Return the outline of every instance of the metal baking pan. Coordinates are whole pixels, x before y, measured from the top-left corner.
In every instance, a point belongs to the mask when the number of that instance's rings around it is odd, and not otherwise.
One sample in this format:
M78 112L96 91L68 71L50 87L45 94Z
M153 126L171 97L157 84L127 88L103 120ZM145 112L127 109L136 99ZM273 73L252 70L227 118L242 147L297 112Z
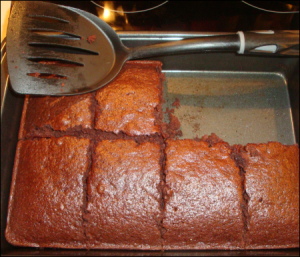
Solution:
M292 57L245 55L223 52L212 52L208 53L184 54L159 57L150 59L162 61L166 79L164 85L165 108L174 108L175 115L180 121L183 134L182 138L189 138L200 137L206 134L215 133L220 137L232 144L261 143L271 141L278 141L284 144L290 144L299 143L299 58ZM1 50L1 82L1 125L1 245L1 255L125 255L140 255L151 256L160 255L171 256L182 255L191 256L214 255L247 255L294 256L299 255L299 249L240 251L169 251L162 252L138 251L65 250L59 249L42 249L15 247L6 242L4 235L11 178L19 127L24 100L24 96L18 95L13 92L9 84L5 83L4 75L7 71L4 57ZM125 45L131 47L191 37L217 35L227 33L194 33L118 32L119 36ZM177 97L182 105L177 109L171 105Z

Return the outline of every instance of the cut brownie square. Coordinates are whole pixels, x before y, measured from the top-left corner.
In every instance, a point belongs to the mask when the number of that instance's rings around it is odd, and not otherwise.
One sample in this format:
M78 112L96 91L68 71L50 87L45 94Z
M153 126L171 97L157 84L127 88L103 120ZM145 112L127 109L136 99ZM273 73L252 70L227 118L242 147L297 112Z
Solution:
M249 216L248 231L246 235L247 242L246 247L249 249L286 248L299 247L299 148L297 145L287 146L277 142L271 142L267 144L249 144L240 152L240 158L245 174L245 187L248 197L248 208Z
M86 248L86 243L83 224L83 212L85 196L84 190L84 186L90 163L91 158L90 139L79 139L72 137L64 137L62 138L39 139L19 141L16 155L9 203L7 224L5 236L8 242L17 246L46 247L69 248Z
M26 96L23 111L19 135L19 139L35 137L52 137L56 132L67 131L71 132L76 131L82 131L86 129L92 129L94 124L94 113L93 94L81 94L83 95L71 96L64 96L60 97L48 96L44 97L38 96Z
M139 144L132 140L127 140L119 139L117 140L104 140L99 142L96 146L94 152L92 170L88 180L88 195L87 214L85 218L88 224L86 232L90 248L107 249L146 249L151 250L160 249L162 245L160 227L162 208L162 202L160 185L161 179L161 154L160 145L148 142Z
M164 241L164 249L236 249L243 248L244 244L243 236L244 232L244 228L243 215L241 206L243 201L242 192L242 180L239 174L239 169L231 158L231 150L228 144L224 142L220 142L212 145L204 141L186 140L167 140L166 153L166 162L165 171L166 175L165 196L165 210L163 222L163 226L167 232L163 235Z
M161 134L162 112L162 85L163 77L161 73L161 69L162 63L157 61L129 61L124 66L119 75L110 83L96 92L96 98L98 105L96 109L95 124L96 129L107 132L112 132L117 134L121 132L131 136Z

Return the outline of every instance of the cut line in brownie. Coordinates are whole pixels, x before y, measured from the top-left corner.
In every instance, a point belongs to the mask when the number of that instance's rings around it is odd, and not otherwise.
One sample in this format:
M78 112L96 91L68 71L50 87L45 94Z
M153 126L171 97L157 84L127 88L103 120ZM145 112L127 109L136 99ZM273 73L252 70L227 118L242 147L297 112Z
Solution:
M164 240L164 249L169 250L185 250L192 249L196 250L205 249L241 249L245 246L243 236L244 230L243 215L241 205L243 201L242 192L242 181L239 174L239 170L231 156L232 151L227 143L221 142L210 145L206 141L187 140L167 140L165 151L166 156L165 175L166 184L164 193L165 203L163 226L166 231L163 236Z
M98 142L95 146L93 157L93 165L88 180L88 199L86 219L88 224L86 232L90 249L129 249L162 250L161 226L162 212L161 164L163 157L161 149L161 145L148 142L138 144L132 140L116 139L118 140L103 140Z
M161 125L163 117L162 109L163 93L163 84L164 76L161 72L162 63L158 61L127 61L118 76L111 82L102 88L96 91L96 99L97 103L95 119L95 129L105 132L112 132L116 134L122 132L130 136L136 136L161 134Z
M284 145L278 142L270 142L266 144L248 144L244 147L240 146L236 146L236 161L241 167L244 174L246 195L248 203L248 207L249 219L247 224L246 245L246 249L268 249L291 248L299 247L299 149L298 145Z
M91 133L94 126L95 104L94 93L89 93L75 96L64 96L60 97L50 96L31 96L27 95L25 99L22 116L19 134L19 139L24 139L38 137L60 137L66 135L80 136L84 134L85 136Z
M95 142L98 142L104 140L115 140L119 139L128 140L132 140L139 144L147 142L155 143L161 145L161 147L164 143L164 141L163 139L160 135L156 134L149 136L145 135L139 136L130 136L126 134L123 132L121 132L117 134L111 132L107 132L99 131L99 130L94 134L94 138Z
M86 248L86 238L84 228L83 214L85 206L85 194L84 190L86 177L90 167L91 155L90 140L71 137L64 137L60 138L44 138L20 141L18 143L14 166L10 197L9 202L7 224L5 235L7 241L12 244L18 246L44 247L65 248Z

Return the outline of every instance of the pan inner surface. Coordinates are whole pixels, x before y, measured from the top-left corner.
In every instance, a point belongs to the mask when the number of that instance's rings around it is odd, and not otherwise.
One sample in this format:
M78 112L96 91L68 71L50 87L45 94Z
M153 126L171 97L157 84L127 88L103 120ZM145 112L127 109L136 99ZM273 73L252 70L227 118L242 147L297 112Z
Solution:
M166 74L166 80L164 86L164 98L166 101L164 108L174 108L174 115L180 120L183 134L182 138L190 138L201 137L206 134L216 133L221 138L231 144L264 143L271 141L278 141L284 144L292 144L296 143L293 127L287 84L285 80L280 74L274 73L247 72L221 72L199 71L164 71ZM180 107L176 108L172 105L177 97L180 101Z

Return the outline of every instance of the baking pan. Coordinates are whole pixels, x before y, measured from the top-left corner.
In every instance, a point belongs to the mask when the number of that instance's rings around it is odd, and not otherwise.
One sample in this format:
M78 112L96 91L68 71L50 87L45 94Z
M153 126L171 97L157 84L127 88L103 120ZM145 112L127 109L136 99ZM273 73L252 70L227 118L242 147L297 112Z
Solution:
M183 134L182 138L188 138L201 137L206 134L215 133L223 139L231 144L261 143L271 141L278 141L284 144L290 144L299 143L299 58L295 57L245 55L223 52L210 52L212 53L181 54L148 59L161 61L166 78L164 85L164 96L166 101L164 108L174 108L174 113L180 121ZM54 249L42 249L15 247L6 242L4 235L11 179L19 127L24 100L24 96L15 94L8 83L1 83L1 240L1 255L117 255L121 256L130 255L158 256L162 255L169 256L183 255L190 256L215 255L228 256L258 255L282 256L299 256L299 249L240 251L145 251L70 250ZM118 32L120 38L126 46L131 47L200 36L220 35L225 33L204 33ZM1 51L1 80L7 71L5 61L5 47L3 53ZM172 105L177 97L180 101L180 107L175 109Z

